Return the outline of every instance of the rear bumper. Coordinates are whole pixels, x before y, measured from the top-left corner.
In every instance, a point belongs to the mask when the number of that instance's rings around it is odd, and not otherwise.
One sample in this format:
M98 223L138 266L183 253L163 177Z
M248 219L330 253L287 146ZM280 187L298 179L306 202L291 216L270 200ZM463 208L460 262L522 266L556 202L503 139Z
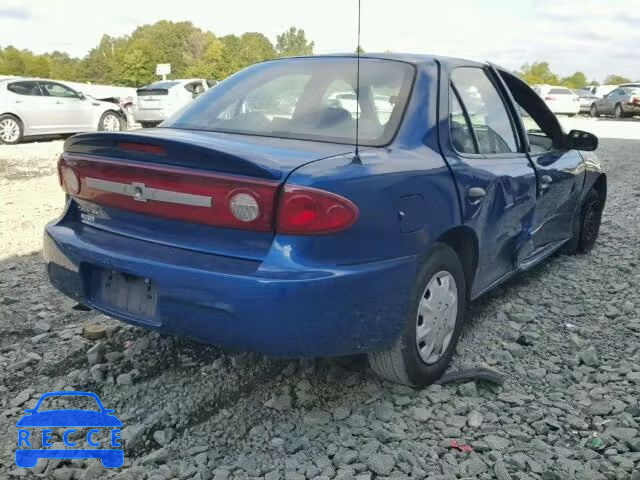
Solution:
M133 108L133 116L136 122L140 123L141 122L158 123L164 121L169 115L162 109L141 109Z
M63 221L47 225L44 236L44 254L50 280L62 293L111 316L133 324L230 348L286 357L347 355L386 348L394 342L402 329L416 266L415 257L408 257L348 266L306 267L293 263L287 248L278 248L277 242L262 262L230 258L190 251L121 236L76 223ZM157 307L153 318L143 318L96 303L92 285L92 271L96 266L150 279L158 288Z

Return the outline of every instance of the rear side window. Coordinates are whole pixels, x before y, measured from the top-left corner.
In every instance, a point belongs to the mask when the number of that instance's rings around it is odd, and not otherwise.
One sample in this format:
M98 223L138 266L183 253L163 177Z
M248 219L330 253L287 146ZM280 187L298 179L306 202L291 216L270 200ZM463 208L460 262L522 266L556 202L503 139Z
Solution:
M551 94L569 95L573 95L574 94L571 90L564 88L551 88L548 93Z
M450 89L450 115L449 119L450 123L450 132L452 144L455 150L460 153L477 153L472 131L456 94L453 89Z
M505 106L498 92L483 69L474 67L462 67L454 70L451 76L451 80L470 119L478 144L479 153L486 154L497 154L518 152L513 127Z
M16 94L22 95L33 96L41 96L42 93L36 82L28 81L18 82L10 83L7 87L8 90Z
M44 89L45 95L53 97L66 98L77 98L78 94L73 90L63 85L57 83L49 82L40 82L41 87Z

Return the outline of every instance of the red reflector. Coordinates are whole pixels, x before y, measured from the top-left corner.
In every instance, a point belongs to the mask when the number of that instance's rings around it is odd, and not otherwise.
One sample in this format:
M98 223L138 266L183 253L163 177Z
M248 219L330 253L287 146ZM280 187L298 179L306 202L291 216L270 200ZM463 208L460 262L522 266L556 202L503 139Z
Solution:
M118 142L117 147L125 150L146 153L158 155L166 155L166 152L164 148L156 145L143 144L139 143L127 142Z
M292 185L286 185L281 196L279 207L277 229L278 233L295 234L326 234L333 233L347 229L353 225L358 218L359 212L357 207L348 199L332 193L311 188Z

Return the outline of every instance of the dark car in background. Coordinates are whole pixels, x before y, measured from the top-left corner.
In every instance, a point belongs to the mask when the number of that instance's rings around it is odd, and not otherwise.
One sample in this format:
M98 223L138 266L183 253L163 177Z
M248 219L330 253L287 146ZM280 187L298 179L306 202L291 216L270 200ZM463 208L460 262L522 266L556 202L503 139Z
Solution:
M591 106L595 101L599 99L599 97L593 93L588 89L583 89L575 90L575 94L578 96L580 109L579 108L579 113L584 113L589 114L591 110Z
M603 115L612 115L616 118L622 118L631 117L635 115L640 115L640 86L621 86L600 99L594 101L591 106L590 112L591 116L596 117Z

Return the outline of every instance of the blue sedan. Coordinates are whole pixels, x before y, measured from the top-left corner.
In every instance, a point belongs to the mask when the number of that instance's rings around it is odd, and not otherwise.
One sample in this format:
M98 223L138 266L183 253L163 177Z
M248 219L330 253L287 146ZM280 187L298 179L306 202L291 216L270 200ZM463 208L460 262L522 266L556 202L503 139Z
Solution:
M435 56L385 54L361 56L359 80L353 54L282 59L256 64L228 78L156 128L141 131L88 133L69 138L59 161L60 182L68 197L63 215L45 228L44 249L50 281L64 294L122 321L227 347L281 356L332 356L367 353L373 370L389 380L419 386L438 380L449 364L462 328L466 304L517 273L527 269L559 250L587 253L595 244L606 197L606 176L594 153L598 138L582 130L565 133L542 99L515 75L495 65Z

